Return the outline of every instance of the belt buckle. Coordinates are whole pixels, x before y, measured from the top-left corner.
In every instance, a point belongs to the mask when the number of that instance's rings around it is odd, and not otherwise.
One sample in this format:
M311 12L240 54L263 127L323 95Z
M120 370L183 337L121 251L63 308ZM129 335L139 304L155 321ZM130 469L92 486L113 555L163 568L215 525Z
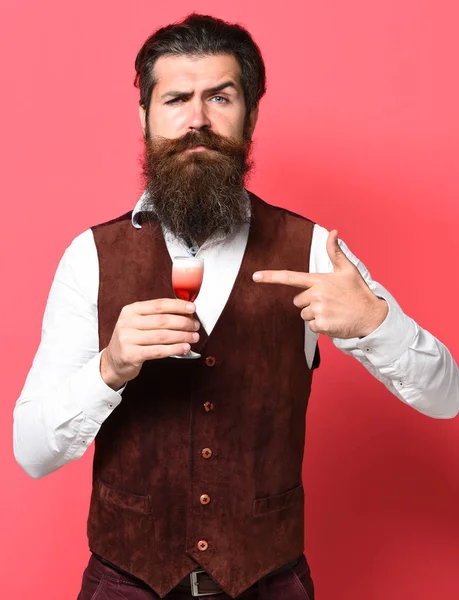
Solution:
M214 595L220 592L199 592L199 587L198 574L205 573L205 569L200 570L196 570L191 573L190 572L191 595L194 597L198 597Z

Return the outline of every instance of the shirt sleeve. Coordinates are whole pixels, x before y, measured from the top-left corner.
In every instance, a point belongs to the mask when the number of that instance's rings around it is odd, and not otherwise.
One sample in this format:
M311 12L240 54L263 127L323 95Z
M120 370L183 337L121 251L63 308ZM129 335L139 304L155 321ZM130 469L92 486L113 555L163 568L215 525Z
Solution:
M450 352L442 343L403 312L401 308L391 294L380 284L373 280L365 265L351 252L344 242L340 240L339 244L345 254L357 268L374 294L388 302L389 311L385 321L373 332L364 338L344 339L331 338L334 345L345 353L357 359L373 376L384 384L388 390L404 402L420 412L434 418L452 418L459 413L459 370ZM323 273L332 272L333 268L326 250L327 230L316 225L314 231L310 262L310 272Z
M58 266L50 291L43 320L41 341L21 394L14 409L13 441L16 460L31 477L38 478L54 471L68 462L80 458L95 437L101 425L121 401L121 391L115 392L102 381L99 368L100 362L97 302L99 279L97 254L92 231L88 230L76 238L65 252Z

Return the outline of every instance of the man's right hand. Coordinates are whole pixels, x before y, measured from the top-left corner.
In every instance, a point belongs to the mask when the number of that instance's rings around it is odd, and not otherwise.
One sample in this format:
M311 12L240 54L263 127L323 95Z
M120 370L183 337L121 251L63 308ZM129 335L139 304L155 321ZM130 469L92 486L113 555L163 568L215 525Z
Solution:
M103 351L101 357L100 370L102 378L108 386L115 390L119 389L127 382L135 378L146 360L158 359L182 354L188 351L191 343L196 343L199 339L198 330L200 326L199 322L192 316L196 309L194 304L179 299L158 299L134 303L126 306L122 309L109 344Z

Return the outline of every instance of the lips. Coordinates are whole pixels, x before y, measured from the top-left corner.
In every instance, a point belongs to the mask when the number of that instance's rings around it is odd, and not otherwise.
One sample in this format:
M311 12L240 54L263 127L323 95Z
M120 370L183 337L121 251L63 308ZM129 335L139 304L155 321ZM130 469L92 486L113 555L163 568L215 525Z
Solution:
M188 151L193 152L198 152L207 150L210 149L205 146L200 145L188 149Z

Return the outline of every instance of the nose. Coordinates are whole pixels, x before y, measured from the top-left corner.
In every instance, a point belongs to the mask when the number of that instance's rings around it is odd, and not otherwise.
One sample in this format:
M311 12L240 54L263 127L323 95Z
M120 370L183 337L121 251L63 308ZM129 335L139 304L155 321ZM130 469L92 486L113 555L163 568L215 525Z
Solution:
M189 129L198 131L204 128L211 128L211 123L207 111L205 103L200 99L197 98L195 101L190 103L190 108L191 112L190 116Z

